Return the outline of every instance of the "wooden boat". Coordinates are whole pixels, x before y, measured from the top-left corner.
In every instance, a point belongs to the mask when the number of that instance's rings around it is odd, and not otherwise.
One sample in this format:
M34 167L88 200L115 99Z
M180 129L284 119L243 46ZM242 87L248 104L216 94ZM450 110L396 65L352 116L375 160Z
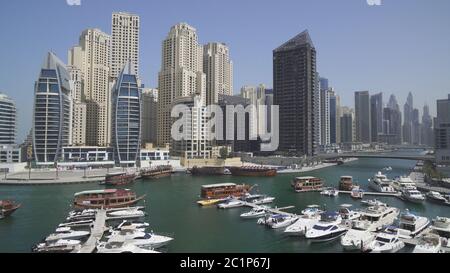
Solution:
M354 185L353 184L353 180L352 176L342 176L340 177L339 186L339 190L344 191L350 191L352 190Z
M250 191L251 187L250 185L244 185L246 184L239 185L232 183L223 183L219 184L203 185L201 188L201 198L205 200L220 199L226 198L231 196L232 197L239 197L243 196Z
M0 220L9 216L13 213L18 209L19 209L21 205L9 200L0 200Z
M123 172L118 172L120 173L115 173L107 174L105 177L105 179L104 184L107 185L117 186L130 184L131 183L136 179L136 175L134 174L130 174Z
M310 176L306 176L306 177L295 177L291 184L295 191L298 192L304 192L319 191L323 190L324 184L323 180L319 178Z
M224 175L225 173L225 167L221 167L211 166L200 167L194 166L190 171L191 175L200 176L202 175L207 176L220 175Z
M141 178L146 179L160 178L170 176L173 172L173 167L169 165L160 165L162 166L157 166L152 168L144 169L140 171Z
M260 177L264 176L268 177L277 175L277 170L274 168L265 167L259 166L246 166L242 167L232 167L228 168L232 175L235 176L243 176Z
M126 189L107 189L103 190L96 190L79 192L74 195L74 200L73 205L75 209L102 209L120 208L129 207L144 199L145 195L138 197L135 193L130 190Z

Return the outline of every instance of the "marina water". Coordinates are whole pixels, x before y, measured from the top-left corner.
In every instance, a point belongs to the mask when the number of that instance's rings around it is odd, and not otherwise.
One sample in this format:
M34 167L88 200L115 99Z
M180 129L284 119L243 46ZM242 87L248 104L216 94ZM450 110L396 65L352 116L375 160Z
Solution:
M343 252L339 240L326 243L309 243L305 238L289 237L283 234L282 230L272 230L257 224L255 219L242 220L239 215L250 208L238 208L226 210L220 210L215 207L201 207L197 205L201 185L226 182L254 184L258 184L259 192L276 197L273 206L283 207L294 205L294 209L287 211L299 214L307 205L314 204L325 206L330 210L335 210L342 204L353 204L353 209L360 208L360 200L354 200L348 195L343 194L333 198L322 196L318 193L295 193L290 185L292 179L296 176L312 175L322 178L326 181L326 185L337 187L341 175L353 175L353 180L367 190L367 181L377 172L388 166L392 166L392 171L384 173L390 178L408 174L417 162L400 160L361 159L341 166L336 166L300 174L281 174L275 177L264 177L260 178L224 176L218 177L194 177L184 174L177 174L170 177L155 180L139 181L126 187L135 191L138 195L147 194L145 203L147 215L145 221L150 223L151 229L157 233L164 233L173 235L175 239L164 251L177 253L196 252L230 252L234 253L257 252L283 253L288 252ZM71 208L74 193L85 190L100 189L105 187L94 183L86 184L43 186L0 186L0 198L11 199L23 204L13 216L0 221L0 252L30 252L32 246L54 231L58 224L64 221ZM427 202L421 205L404 202L394 197L379 197L378 199L403 211L408 208L414 213L432 218L439 216L450 217L450 208ZM412 251L406 247L403 251Z

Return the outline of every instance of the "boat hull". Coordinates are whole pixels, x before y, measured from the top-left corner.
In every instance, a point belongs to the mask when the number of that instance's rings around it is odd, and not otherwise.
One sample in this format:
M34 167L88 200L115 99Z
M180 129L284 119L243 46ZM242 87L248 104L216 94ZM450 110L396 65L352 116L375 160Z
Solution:
M91 204L85 203L79 204L81 203L76 203L72 206L76 209L105 209L124 208L129 207L134 205L145 198L145 195L142 196L137 198L136 199L125 202L120 203L116 203L110 204L106 202L106 204Z
M230 170L230 171L233 176L238 176L257 177L272 177L277 175L277 170L275 169L260 169L254 168L256 169L248 168L233 167L228 169Z
M319 242L325 242L335 240L339 238L344 235L347 231L348 230L342 230L334 232L328 234L315 237L307 237L310 241L314 243Z
M224 175L225 173L225 167L203 167L197 168L195 167L190 170L191 175L196 176L217 176Z
M15 211L19 209L21 205L16 205L13 207L8 209L4 209L0 210L0 219L3 219L12 215Z

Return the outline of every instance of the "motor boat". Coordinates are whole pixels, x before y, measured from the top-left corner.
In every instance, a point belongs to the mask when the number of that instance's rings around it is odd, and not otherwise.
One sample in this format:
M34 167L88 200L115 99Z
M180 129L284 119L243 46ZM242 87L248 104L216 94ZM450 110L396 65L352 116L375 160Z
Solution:
M114 231L108 236L105 237L109 239L108 242L125 242L130 243L136 246L141 247L148 248L146 247L154 248L158 248L166 245L174 239L169 237L140 231L121 231Z
M149 224L145 222L136 222L125 220L124 221L114 228L114 230L143 230L141 229L145 230L148 226L149 228Z
M413 253L443 253L443 250L441 249L442 245L442 241L440 236L436 234L430 233L422 235L418 238L416 246L414 248Z
M273 229L277 229L286 227L290 225L295 222L298 218L298 216L291 215L285 214L272 214L274 215L269 215L265 217L258 219L258 224L263 224Z
M425 217L419 216L417 216L407 210L405 211L407 212L400 214L398 233L399 237L407 239L416 237L418 235L426 229L430 223L429 219Z
M70 239L75 240L84 238L90 235L90 232L86 231L74 231L70 229L68 230L59 232L51 234L45 239L46 242L50 242L57 241L63 239Z
M81 246L81 241L77 240L73 240L62 239L52 242L47 242L40 243L36 245L32 248L32 252L43 253L47 253L66 252L70 252L74 250L76 248Z
M343 221L351 221L357 219L361 216L361 213L357 211L354 211L350 209L353 206L350 204L342 204L339 209L338 212L341 217Z
M289 235L292 236L301 236L305 235L306 231L313 227L320 220L321 216L320 215L324 212L318 208L320 207L316 205L311 205L306 208L306 209L302 211L302 215L291 225L287 227L284 231L284 233Z
M425 200L425 199L424 195L415 188L406 188L401 191L401 196L403 199L411 202L420 204L424 202Z
M258 218L264 216L267 212L267 207L260 206L252 208L249 212L243 213L239 216L242 218L250 219L251 218Z
M321 215L320 221L315 224L312 228L306 231L305 237L313 242L319 242L330 241L338 238L342 236L347 232L347 228L341 225L340 224L342 220L341 216L336 212L326 212Z
M438 233L441 237L450 238L450 218L443 217L439 217L439 216L432 220L432 223L430 227L434 232Z
M394 231L395 232L388 230L390 229L386 229L385 231L378 233L378 234L372 242L368 244L368 246L364 248L365 253L366 252L377 253L393 253L397 252L403 248L405 247L405 243L401 241L398 234Z
M244 202L236 199L229 199L223 203L217 204L218 208L224 209L240 207L244 206Z
M355 186L350 193L351 197L355 199L363 199L364 195L364 190L362 190L359 186Z
M239 199L243 201L251 202L256 199L260 199L266 196L262 195L263 194L250 194L248 193L246 194L242 197Z
M75 228L80 227L85 227L93 225L93 219L88 219L90 220L74 221L68 222L59 224L58 227L71 227Z
M403 189L410 188L416 188L416 185L412 179L408 176L402 176L392 181L392 187L397 191L402 191Z
M448 202L448 201L443 195L438 192L433 191L429 191L426 195L426 197L429 201L440 204L444 204Z
M341 244L346 251L361 250L363 250L365 246L369 245L369 244L375 239L376 233L365 230L363 229L351 228L345 235L341 237Z
M392 185L391 186L392 181L385 175L380 172L376 173L371 179L368 180L368 187L373 190L377 192L388 193L394 193L396 192Z
M338 196L339 192L339 191L334 188L327 188L319 193L322 195L328 196L330 197L334 197Z
M373 199L369 200L361 200L361 204L368 206L387 206L387 204L380 201L376 199Z
M96 246L97 252L98 253L161 253L154 250L141 248L131 243L123 242L102 242Z
M258 205L267 204L272 203L275 199L275 197L266 197L268 196L257 199L252 200L251 203Z
M138 218L143 217L145 216L145 212L135 208L128 208L130 209L123 210L119 210L107 213L107 219L111 220L112 219L123 219Z

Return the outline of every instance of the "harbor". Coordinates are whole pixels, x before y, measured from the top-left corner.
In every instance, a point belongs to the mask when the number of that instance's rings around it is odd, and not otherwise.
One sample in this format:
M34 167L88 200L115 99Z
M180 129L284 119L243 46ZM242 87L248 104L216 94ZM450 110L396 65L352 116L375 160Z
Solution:
M343 252L342 247L338 241L321 244L310 244L307 239L287 237L281 230L268 230L259 226L254 222L241 219L240 215L251 209L251 207L222 210L213 206L203 207L196 204L199 199L199 191L202 185L218 183L229 183L258 185L259 192L276 198L272 206L280 208L293 207L282 212L298 215L309 205L316 204L328 210L337 210L341 204L352 204L355 210L364 208L360 201L354 199L348 194L342 193L335 197L322 196L318 192L296 193L289 183L299 174L280 174L274 177L200 176L196 177L182 173L176 173L171 176L153 180L138 181L126 186L140 196L145 194L146 215L142 220L150 223L155 232L162 231L174 234L175 240L167 246L167 252L172 253L201 252L272 252L276 253L321 252ZM97 183L36 186L0 186L3 198L15 200L23 205L13 216L0 221L0 252L29 252L31 246L39 242L42 238L51 234L72 209L71 201L76 192L106 188ZM350 163L309 172L304 174L323 178L327 186L338 187L339 176L352 175L354 180L368 192L367 181L375 174L387 166L392 166L392 171L384 172L390 179L407 174L416 165L414 161L388 159L381 162L376 159L362 159ZM431 220L438 216L450 217L449 207L444 206L426 201L422 204L409 203L392 196L371 196L402 211L408 209L418 215L425 216ZM412 248L408 246L399 252L411 252Z

